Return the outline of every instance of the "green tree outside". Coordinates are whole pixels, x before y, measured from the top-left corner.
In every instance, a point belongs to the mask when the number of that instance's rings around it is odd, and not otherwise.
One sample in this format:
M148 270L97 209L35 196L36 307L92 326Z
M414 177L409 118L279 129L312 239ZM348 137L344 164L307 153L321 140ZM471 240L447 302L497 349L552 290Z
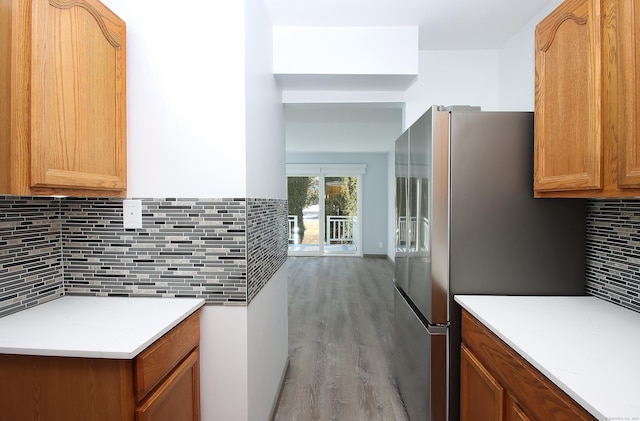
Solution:
M298 228L299 242L302 243L305 229L303 218L303 209L306 208L310 182L311 177L288 177L287 193L288 201L288 215L296 215L298 220Z

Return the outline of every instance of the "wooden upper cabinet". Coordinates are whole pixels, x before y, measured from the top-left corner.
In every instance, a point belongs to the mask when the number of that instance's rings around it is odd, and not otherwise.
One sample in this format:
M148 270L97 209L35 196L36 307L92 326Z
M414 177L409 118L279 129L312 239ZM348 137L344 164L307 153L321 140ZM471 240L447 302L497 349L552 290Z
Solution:
M602 83L600 59L600 0L570 0L563 3L536 26L535 75L535 191L600 189L602 185L602 139L600 98L602 90Z
M623 188L640 188L640 137L639 133L640 109L638 102L640 98L640 29L640 5L634 0L617 0L618 7L616 15L617 26L616 39L618 47L618 61L617 65L619 90L622 94L615 97L617 107L618 149L618 185Z
M0 95L10 108L0 112L0 123L9 122L10 131L0 129L2 156L0 162L5 169L0 176L0 194L40 195L57 194L77 196L111 196L122 197L126 195L126 65L125 23L97 0L0 0L0 22L9 24L9 30L0 30L0 51L10 51L10 59L0 59L9 62L10 70L0 74Z
M535 133L534 189L536 197L617 197L640 196L640 141L638 133L640 86L638 82L640 63L638 26L640 22L640 7L635 0L567 0L536 26Z

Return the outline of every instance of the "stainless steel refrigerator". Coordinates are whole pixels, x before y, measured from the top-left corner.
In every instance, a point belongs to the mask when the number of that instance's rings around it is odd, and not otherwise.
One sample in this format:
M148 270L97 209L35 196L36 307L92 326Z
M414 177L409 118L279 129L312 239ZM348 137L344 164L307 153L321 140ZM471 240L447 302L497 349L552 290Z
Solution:
M533 112L483 112L470 107L448 108L433 106L396 140L396 228L394 326L394 374L411 421L459 420L459 381L461 308L452 298L456 294L543 295L583 295L585 291L585 234L586 202L580 199L533 199Z

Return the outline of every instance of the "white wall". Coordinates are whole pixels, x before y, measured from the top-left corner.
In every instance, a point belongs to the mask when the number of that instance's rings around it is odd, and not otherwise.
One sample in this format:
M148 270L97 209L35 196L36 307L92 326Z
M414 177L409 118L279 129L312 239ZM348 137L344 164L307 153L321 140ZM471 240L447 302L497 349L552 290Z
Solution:
M306 27L286 26L277 26L273 28L274 40L273 52L274 60L273 73L278 74L320 74L333 75L337 74L364 75L378 74L387 75L416 75L418 70L418 26L356 27L332 27L310 26Z
M498 60L499 56L497 50L476 50L472 51L420 51L419 60L419 73L417 81L405 92L405 130L433 105L474 105L481 106L483 110L496 110L498 106Z
M263 0L247 0L246 17L246 151L247 197L258 198L286 199L285 142L283 107L281 99L282 94L274 78L272 71L272 28Z
M288 315L287 268L286 264L276 272L269 282L252 301L248 308L248 323L247 327L248 339L248 421L269 421L269 416L278 397L280 382L284 376L288 359ZM232 420L232 418L218 417L221 421Z
M363 199L362 207L363 211L362 220L363 254L385 254L388 246L387 222L387 155L382 153L287 153L287 163L330 163L367 164L366 173L363 177ZM382 247L379 247L379 242L382 242Z
M272 27L263 0L245 0L247 5L245 26L246 34L246 141L247 197L254 198L286 199L285 144L283 106L281 102L281 93L272 74ZM285 263L276 273L267 284L251 302L247 309L247 358L246 363L248 379L247 388L247 418L234 418L239 420L258 421L268 421L275 403L288 358L288 310L287 267ZM225 421L234 419L219 416L217 420ZM221 379L220 384L224 384L225 379Z
M248 338L248 307L239 307L205 306L201 315L201 340L200 344L201 354L200 370L201 394L201 415L203 421L243 421L248 420L249 409Z
M228 307L214 306L204 306L201 317L201 408L203 421L268 421L275 404L288 359L288 319L287 268L285 264L276 273L268 283L252 301L249 306Z
M501 110L514 111L534 111L534 92L535 62L534 40L535 26L564 0L551 0L547 6L537 15L533 18L500 49L499 56L499 105Z
M165 0L104 0L105 4L127 22L128 192L129 197L177 197L214 198L247 197L285 199L284 130L280 94L271 74L271 28L260 0L213 2L202 0L185 0L179 4ZM273 399L287 356L286 313L286 270L273 278L249 307L206 306L203 310L201 328L201 396L202 420L267 420L272 402L264 402L270 394ZM265 397L254 401L248 392L257 388L268 391ZM274 332L267 342L256 327L256 319L260 327ZM249 350L249 342L259 344L260 348Z
M246 192L246 165L244 71L244 2L238 1L220 3L201 0L184 0L177 8L175 2L164 0L107 0L103 2L127 23L128 191L129 197L201 197L205 198L244 197Z

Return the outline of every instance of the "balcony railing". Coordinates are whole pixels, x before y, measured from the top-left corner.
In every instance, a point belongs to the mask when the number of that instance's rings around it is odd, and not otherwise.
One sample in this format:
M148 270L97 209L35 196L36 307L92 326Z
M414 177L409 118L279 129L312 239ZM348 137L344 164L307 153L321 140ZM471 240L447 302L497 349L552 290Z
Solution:
M429 248L430 234L430 224L427 218L421 218L419 226L417 217L411 217L408 223L406 217L398 217L397 226L397 237L398 245L412 249L419 243L420 248L428 250ZM407 240L407 224L410 224L409 231L410 238Z
M345 244L355 246L357 242L358 218L354 216L327 216L325 229L326 233L326 245ZM297 215L288 215L289 244L299 244L299 224Z
M326 245L337 244L355 244L357 237L357 217L353 216L326 216Z

